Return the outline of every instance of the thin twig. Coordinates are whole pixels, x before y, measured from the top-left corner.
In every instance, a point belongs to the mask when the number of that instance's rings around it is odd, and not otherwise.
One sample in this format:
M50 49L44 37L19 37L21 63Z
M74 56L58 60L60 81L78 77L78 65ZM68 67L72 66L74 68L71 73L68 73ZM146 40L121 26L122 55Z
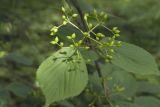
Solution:
M78 4L77 0L66 0L66 1L69 5L70 3L75 7L77 11L80 16L80 17L82 24L83 27L82 27L84 31L88 31L88 27L87 26L84 19L84 15L79 5Z
M95 64L98 75L101 80L102 86L104 87L104 91L105 97L110 106L111 107L113 107L111 100L111 98L109 94L109 89L107 85L107 83L103 77L101 71L99 64L99 63L96 59Z

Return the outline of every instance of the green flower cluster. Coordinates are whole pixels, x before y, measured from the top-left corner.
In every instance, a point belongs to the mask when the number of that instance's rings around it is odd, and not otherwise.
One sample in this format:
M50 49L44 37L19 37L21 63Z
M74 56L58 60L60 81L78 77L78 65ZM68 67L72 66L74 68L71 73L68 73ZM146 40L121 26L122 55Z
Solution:
M72 25L74 27L79 30L82 34L83 36L82 38L77 40L77 34L73 32L74 33L65 37L72 42L69 46L75 48L83 48L87 50L91 49L92 50L96 50L97 54L101 57L107 62L109 62L113 57L113 55L115 51L115 47L117 47L121 46L121 42L116 40L120 35L120 30L116 27L114 27L111 29L105 26L104 24L107 19L108 15L103 12L97 12L95 9L93 13L88 13L84 14L84 20L87 26L88 30L89 31L84 31L74 23L73 24L72 19L74 19L78 17L78 14L71 12L73 13L68 13L66 9L63 7L62 6L62 11L64 15L62 16L63 22L60 26L53 26L51 29L51 35L55 35L58 32L59 28L68 24ZM106 29L106 30L111 32L111 37L106 37L106 35L100 32L95 32L95 29L99 27L102 27ZM59 38L56 36L51 42L51 44L60 46L61 47L65 46L66 45L62 42L60 42ZM90 21L90 19L95 19L97 23L95 24ZM84 41L89 40L90 42L90 44L89 45ZM69 14L71 15L68 15Z

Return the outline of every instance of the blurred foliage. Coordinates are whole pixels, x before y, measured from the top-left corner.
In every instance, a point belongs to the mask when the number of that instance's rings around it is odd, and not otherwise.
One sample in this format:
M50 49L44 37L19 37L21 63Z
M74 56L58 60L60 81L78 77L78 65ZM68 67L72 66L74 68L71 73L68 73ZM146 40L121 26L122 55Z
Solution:
M158 29L160 25L160 10L158 9L160 4L160 1L158 0L147 0L143 1L135 0L102 0L102 2L101 3L97 3L100 2L95 0L90 0L90 1L95 7L99 9L103 9L110 14L111 17L110 18L111 20L109 25L114 26L118 24L118 26L122 28L124 30L122 33L129 41L142 47L143 47L151 52L157 52L157 49L159 52L160 42L160 35L159 37L160 32Z
M49 43L52 38L49 35L49 31L52 26L61 23L61 14L60 10L62 5L62 1L50 0L1 0L0 7L0 107L41 107L44 103L44 98L40 90L36 87L35 78L35 73L38 66L43 60L55 50ZM144 48L153 54L158 63L160 68L160 10L159 8L160 4L160 0L90 0L78 0L81 7L83 11L90 11L93 9L103 10L107 12L110 20L106 23L108 27L109 26L118 26L122 31L121 35L123 35L121 39L138 45ZM113 101L117 103L115 107L159 107L160 103L160 77L152 75L143 76L136 75L129 73L124 72L120 69L106 65L102 65L102 69L107 78L113 77L112 79L108 79L109 83L108 83ZM102 105L103 101L99 100L99 95L103 95L103 90L100 82L97 76L98 75L94 72L94 68L91 63L88 67L90 75L90 81L88 86L89 90L87 89L79 96L75 98L69 99L53 105L55 107L87 107L89 103L94 102L96 107L106 107L106 105ZM61 39L71 31L67 30L59 33Z

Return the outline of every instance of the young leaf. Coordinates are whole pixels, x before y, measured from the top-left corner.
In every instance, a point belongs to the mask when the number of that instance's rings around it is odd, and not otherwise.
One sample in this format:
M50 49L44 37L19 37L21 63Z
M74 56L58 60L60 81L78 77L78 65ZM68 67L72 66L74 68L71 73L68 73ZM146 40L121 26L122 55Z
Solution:
M122 42L122 47L116 49L116 51L112 61L113 64L121 68L122 68L127 71L130 72L137 74L146 75L160 75L160 71L159 71L156 63L154 59L151 54L146 51L143 49L139 47L132 44Z
M46 107L50 104L56 101L59 101L69 97L72 97L80 94L87 84L88 80L88 75L86 65L83 58L80 54L75 54L76 50L74 48L64 47L52 55L43 62L38 69L37 74L37 81L38 81L43 93L44 93L46 100Z

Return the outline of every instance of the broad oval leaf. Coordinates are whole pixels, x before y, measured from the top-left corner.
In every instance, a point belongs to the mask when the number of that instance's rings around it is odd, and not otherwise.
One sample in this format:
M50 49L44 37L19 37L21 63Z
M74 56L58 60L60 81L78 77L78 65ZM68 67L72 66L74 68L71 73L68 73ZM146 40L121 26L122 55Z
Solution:
M160 103L160 100L154 97L150 96L142 96L138 97L135 97L133 102L131 104L131 102L119 100L117 103L119 106L120 107L159 107Z
M160 75L160 71L159 71L156 63L154 59L151 54L146 51L143 49L139 47L132 44L122 42L122 47L116 49L116 54L115 52L114 59L112 61L113 64L121 68L122 68L127 71L130 72L137 74L146 75Z
M130 107L159 107L160 105L160 100L155 98L155 97L146 96L143 96L139 97L135 98L134 104Z
M38 69L37 74L37 78L39 85L41 88L43 93L44 93L46 100L46 106L56 101L62 100L66 98L75 96L80 94L87 84L88 80L88 75L86 66L85 62L83 58L80 54L81 53L77 54L77 50L73 49L75 48L64 47L45 60L40 66Z

